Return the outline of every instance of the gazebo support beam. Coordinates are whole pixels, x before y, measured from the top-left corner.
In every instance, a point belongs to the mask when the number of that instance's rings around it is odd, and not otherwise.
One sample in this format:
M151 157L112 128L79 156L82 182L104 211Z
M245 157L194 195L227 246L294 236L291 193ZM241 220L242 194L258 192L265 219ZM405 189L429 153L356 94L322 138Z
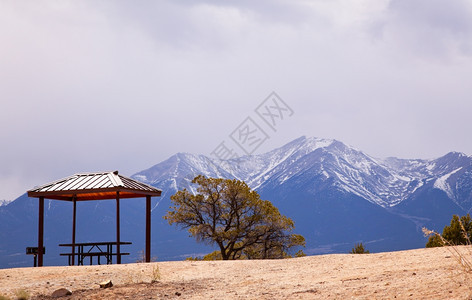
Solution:
M72 250L72 265L75 265L75 250L76 232L76 208L77 198L75 195L73 198L73 218L72 237L72 245L73 243Z
M120 208L119 201L120 199L119 192L116 192L116 232L117 252L117 264L121 264L120 239Z
M43 265L43 251L44 247L43 243L44 231L44 197L39 197L39 207L38 228L38 267L42 267Z
M146 246L145 261L150 263L151 259L151 196L146 196Z

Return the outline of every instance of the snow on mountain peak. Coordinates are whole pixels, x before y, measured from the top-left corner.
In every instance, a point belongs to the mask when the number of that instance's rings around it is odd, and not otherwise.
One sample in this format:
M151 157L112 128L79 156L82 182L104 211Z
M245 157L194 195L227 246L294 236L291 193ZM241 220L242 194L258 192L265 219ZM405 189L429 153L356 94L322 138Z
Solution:
M433 187L445 191L449 198L454 199L455 199L455 197L453 191L451 187L448 183L447 181L450 177L452 175L456 173L462 169L464 167L460 167L440 177L435 180Z
M392 207L402 202L426 184L430 184L444 191L453 201L455 196L454 188L449 182L452 175L456 178L466 170L461 167L472 168L472 158L460 153L452 152L440 158L431 160L390 158L376 159L337 140L302 136L277 149L262 154L245 156L224 161L203 156L186 153L178 153L165 161L132 176L137 179L164 189L166 185L175 191L184 187L193 190L190 182L195 176L201 174L208 177L233 178L244 180L252 189L269 189L285 184L305 185L307 189L334 188L348 193L352 193L371 202L384 207Z
M331 145L336 141L332 139L325 139L313 137L306 138L304 135L303 138L305 138L302 147L306 147L305 148L310 150L313 151L319 148L325 148Z

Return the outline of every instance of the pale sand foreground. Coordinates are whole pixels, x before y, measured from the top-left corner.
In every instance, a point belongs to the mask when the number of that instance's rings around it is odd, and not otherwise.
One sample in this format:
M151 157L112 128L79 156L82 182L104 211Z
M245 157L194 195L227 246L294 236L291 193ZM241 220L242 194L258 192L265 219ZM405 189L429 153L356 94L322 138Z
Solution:
M14 298L14 291L18 289L26 290L34 297L40 295L50 295L55 290L62 287L70 289L74 294L67 299L239 299L367 299L468 299L472 294L470 277L446 248L436 248L362 255L339 254L315 256L282 260L192 262L188 261L117 265L0 269L0 294ZM98 288L98 283L110 278L115 286L106 290ZM156 265L160 268L161 278L158 282L151 283ZM460 247L459 250L470 255L471 248ZM132 284L137 282L148 282L148 284Z

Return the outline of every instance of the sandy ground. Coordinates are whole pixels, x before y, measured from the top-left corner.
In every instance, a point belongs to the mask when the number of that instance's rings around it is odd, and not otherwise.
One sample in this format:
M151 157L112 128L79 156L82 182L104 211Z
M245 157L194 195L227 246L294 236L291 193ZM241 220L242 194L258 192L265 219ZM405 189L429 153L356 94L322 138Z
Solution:
M230 261L197 262L193 261L163 262L141 264L30 268L0 269L0 294L15 299L15 291L20 290L27 291L32 299L51 299L52 292L62 287L69 289L74 293L63 299L272 299L454 299L469 299L472 294L472 278L470 272L466 272L451 252L451 248L435 248L373 254L335 254L280 260ZM463 246L456 248L468 258L472 258L472 248ZM98 283L110 279L115 286L107 289L100 289ZM158 268L160 272L160 279L156 281L156 272Z

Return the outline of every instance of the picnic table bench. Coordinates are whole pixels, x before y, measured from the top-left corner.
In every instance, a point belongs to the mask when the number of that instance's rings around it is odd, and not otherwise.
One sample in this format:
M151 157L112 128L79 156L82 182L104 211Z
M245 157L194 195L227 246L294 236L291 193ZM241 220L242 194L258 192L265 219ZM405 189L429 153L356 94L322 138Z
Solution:
M106 259L106 264L112 264L112 257L115 256L129 255L129 253L119 252L121 253L113 252L113 246L117 246L119 244L116 242L85 242L87 243L63 244L59 244L59 246L64 247L71 247L73 251L65 253L60 253L61 256L68 256L68 264L72 265L73 258L76 256L77 258L77 265L83 265L85 257L90 257L90 265L92 265L92 261L93 257L97 257L97 263L101 264L100 258L103 257ZM131 242L120 242L119 245L127 245L132 244Z

